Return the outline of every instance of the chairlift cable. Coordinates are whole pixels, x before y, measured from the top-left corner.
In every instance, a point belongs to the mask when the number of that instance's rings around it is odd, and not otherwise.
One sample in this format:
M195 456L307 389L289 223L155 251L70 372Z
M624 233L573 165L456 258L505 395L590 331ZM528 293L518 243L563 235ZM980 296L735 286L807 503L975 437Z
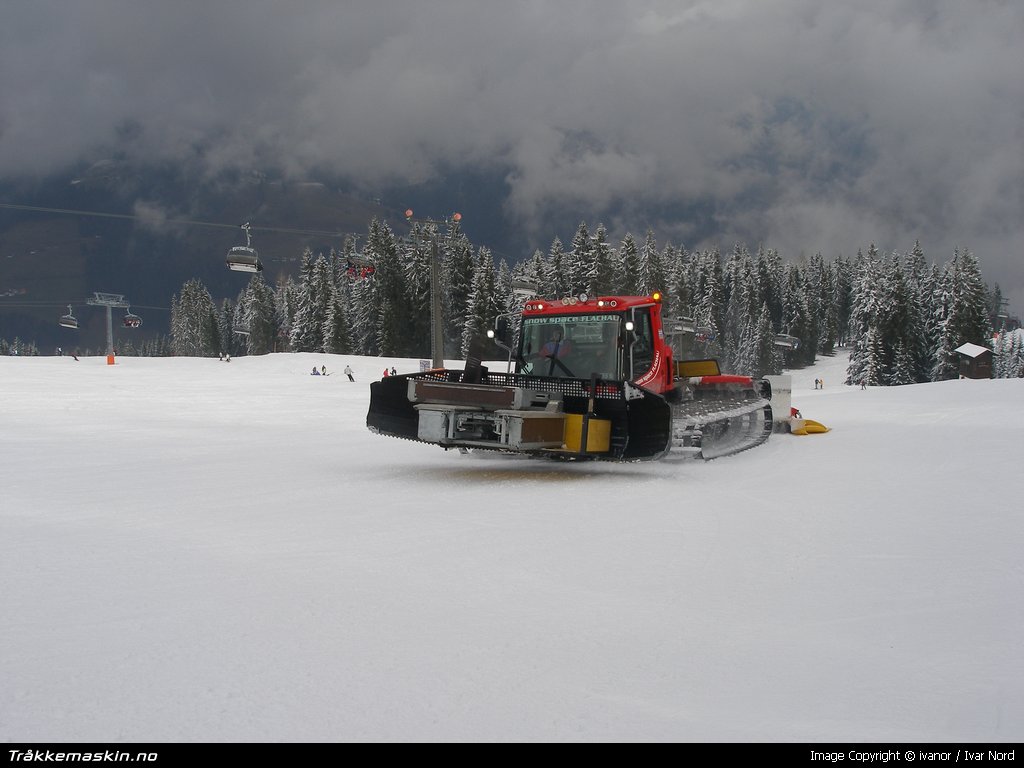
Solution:
M1 209L83 216L88 216L167 224L203 226L231 229L239 229L239 224L230 224L219 222L174 218L161 218L157 216L122 214L94 211L33 206L5 203L0 203ZM334 231L262 226L256 226L250 225L250 230L257 231L338 238L353 237L357 238L363 236L357 233Z
M10 307L29 308L39 308L64 307L68 305L68 301L6 301L0 296L0 308ZM141 309L160 311L170 311L170 307L162 307L133 304L130 306ZM85 304L88 299L76 299L71 302L73 304Z
M0 203L0 209L82 216L88 216L165 224L203 226L230 229L236 229L241 225L199 220L172 218L162 218L155 216L110 213L106 212L25 205L9 203ZM362 233L278 227L260 226L250 226L251 230L284 234L315 236L344 239L350 237L358 240L367 236ZM494 255L509 259L515 258L510 255L488 246L488 250Z

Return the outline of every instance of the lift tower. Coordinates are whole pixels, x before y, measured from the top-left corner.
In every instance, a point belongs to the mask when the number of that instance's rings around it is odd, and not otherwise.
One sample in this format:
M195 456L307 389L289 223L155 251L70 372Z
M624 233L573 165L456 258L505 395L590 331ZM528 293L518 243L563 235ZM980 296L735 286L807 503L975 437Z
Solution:
M113 341L112 308L129 308L130 304L126 301L124 296L116 294L100 292L94 292L94 297L87 300L86 304L106 307L107 350L106 351L108 365L115 365L115 359Z

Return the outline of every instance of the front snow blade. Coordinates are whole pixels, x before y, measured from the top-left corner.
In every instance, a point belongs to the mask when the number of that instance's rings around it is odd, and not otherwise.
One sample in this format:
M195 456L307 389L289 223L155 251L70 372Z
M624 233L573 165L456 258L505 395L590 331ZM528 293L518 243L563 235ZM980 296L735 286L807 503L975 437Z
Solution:
M418 415L407 395L409 375L398 375L384 378L370 383L370 404L366 421L368 429L374 433L412 440L417 440Z
M607 449L597 454L572 452L565 448L533 447L513 451L555 457L629 461L661 458L669 449L672 438L672 410L664 397L623 382L599 382L594 393L590 393L591 381L538 377L518 374L484 373L479 381L467 382L461 370L436 370L422 373L389 377L371 383L367 427L378 434L451 447L491 448L497 450L512 450L507 442L488 443L497 433L487 428L488 414L510 413L509 409L521 409L520 413L580 415L590 412L593 417L608 422ZM473 411L480 413L480 434L472 434L470 429L448 432L431 427L421 430L424 407L440 425L447 417L439 414ZM426 435L441 435L437 440L422 438Z

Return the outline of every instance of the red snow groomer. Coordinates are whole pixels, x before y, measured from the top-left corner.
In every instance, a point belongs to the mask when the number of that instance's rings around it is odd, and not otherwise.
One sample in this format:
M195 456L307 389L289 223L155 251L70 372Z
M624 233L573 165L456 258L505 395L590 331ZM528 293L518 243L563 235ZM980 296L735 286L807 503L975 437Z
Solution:
M734 453L764 442L772 432L770 386L746 376L723 376L714 359L677 360L672 343L698 331L690 319L663 320L661 293L644 296L580 296L555 300L527 299L517 323L501 317L493 337L510 356L506 373L488 371L474 354L464 370L439 369L372 382L367 427L376 433L454 448L480 448L568 459L584 458L627 461L683 456L709 459Z

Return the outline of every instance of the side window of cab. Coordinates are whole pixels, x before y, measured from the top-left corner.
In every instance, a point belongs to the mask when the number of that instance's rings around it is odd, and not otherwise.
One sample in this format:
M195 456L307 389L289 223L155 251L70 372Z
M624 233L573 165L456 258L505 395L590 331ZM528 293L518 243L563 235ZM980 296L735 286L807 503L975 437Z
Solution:
M634 324L631 341L630 358L632 362L632 379L639 378L649 371L653 362L654 352L654 347L650 307L634 309L632 320Z

